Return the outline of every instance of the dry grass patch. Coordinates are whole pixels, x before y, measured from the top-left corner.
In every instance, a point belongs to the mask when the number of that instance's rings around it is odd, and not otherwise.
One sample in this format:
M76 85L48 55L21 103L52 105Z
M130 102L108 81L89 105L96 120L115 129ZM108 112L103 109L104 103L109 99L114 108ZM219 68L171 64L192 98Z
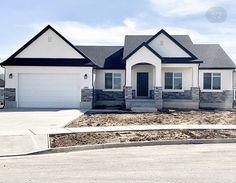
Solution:
M65 134L53 135L50 137L51 143L51 147L61 147L81 145L94 144L117 143L134 142L141 141L145 141L168 140L175 140L182 139L180 140L191 139L205 139L228 138L236 138L236 131L224 130L163 130L161 131L153 131L131 132L113 132L91 133L85 133L69 134Z
M140 125L163 124L236 124L236 111L176 111L169 113L164 112L150 113L142 113L136 114L132 113L110 114L94 114L88 113L81 116L70 123L67 127L75 127L98 126L109 126L132 125Z

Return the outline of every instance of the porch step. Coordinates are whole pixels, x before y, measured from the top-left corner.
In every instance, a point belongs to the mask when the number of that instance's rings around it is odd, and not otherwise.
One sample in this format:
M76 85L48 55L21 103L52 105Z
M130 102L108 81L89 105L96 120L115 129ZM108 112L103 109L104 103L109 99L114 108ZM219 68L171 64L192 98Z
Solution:
M131 104L131 108L134 107L149 108L156 108L156 104L154 100L146 99L134 99L136 100L132 100Z
M157 108L151 107L133 107L130 109L134 112L157 112Z

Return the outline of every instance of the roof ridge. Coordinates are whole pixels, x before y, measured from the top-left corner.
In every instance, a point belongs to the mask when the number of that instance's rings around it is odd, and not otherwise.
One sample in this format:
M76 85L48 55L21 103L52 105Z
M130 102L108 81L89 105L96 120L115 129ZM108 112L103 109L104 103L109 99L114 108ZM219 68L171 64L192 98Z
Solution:
M122 45L116 45L118 46L114 45L75 45L77 48L77 46L90 47L125 47Z

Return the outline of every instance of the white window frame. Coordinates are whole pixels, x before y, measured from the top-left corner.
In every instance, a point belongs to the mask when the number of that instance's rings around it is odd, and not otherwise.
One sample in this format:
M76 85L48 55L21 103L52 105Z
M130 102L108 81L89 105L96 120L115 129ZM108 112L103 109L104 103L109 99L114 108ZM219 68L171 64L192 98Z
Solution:
M104 90L107 91L121 91L122 89L122 74L119 72L105 72L104 74ZM106 82L105 84L106 80L106 74L112 74L112 88L111 89L107 89L105 88L106 86ZM120 75L120 82L121 80L120 84L120 88L118 89L114 88L114 78L118 78L116 75L116 77L113 75L118 74Z
M213 92L221 92L222 90L222 73L221 72L203 72L203 76L202 80L203 78L202 83L202 87L203 91L205 91L208 92L206 91ZM207 73L205 74L210 73L211 73L211 89L204 89L204 74ZM220 74L220 89L213 89L213 74Z
M165 73L164 71L164 91L165 91L169 92L167 91L172 92L183 92L184 91L183 88L183 72L179 71L180 72L176 71L174 72L170 71L166 71ZM173 73L172 84L172 89L165 89L165 74L167 73ZM174 77L175 72L176 73L181 73L182 77L181 76L182 88L183 89L174 89L174 78L179 78L181 77Z

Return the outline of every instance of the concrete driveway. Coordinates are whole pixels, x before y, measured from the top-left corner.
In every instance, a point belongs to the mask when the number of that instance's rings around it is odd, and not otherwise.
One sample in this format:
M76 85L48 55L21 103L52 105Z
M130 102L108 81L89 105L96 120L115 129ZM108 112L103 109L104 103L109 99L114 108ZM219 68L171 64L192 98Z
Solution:
M21 108L17 109L1 109L0 112L0 135L21 135L34 134L33 130L39 130L39 129L43 130L54 129L59 128L64 126L74 119L83 114L85 111L77 109L32 109Z

